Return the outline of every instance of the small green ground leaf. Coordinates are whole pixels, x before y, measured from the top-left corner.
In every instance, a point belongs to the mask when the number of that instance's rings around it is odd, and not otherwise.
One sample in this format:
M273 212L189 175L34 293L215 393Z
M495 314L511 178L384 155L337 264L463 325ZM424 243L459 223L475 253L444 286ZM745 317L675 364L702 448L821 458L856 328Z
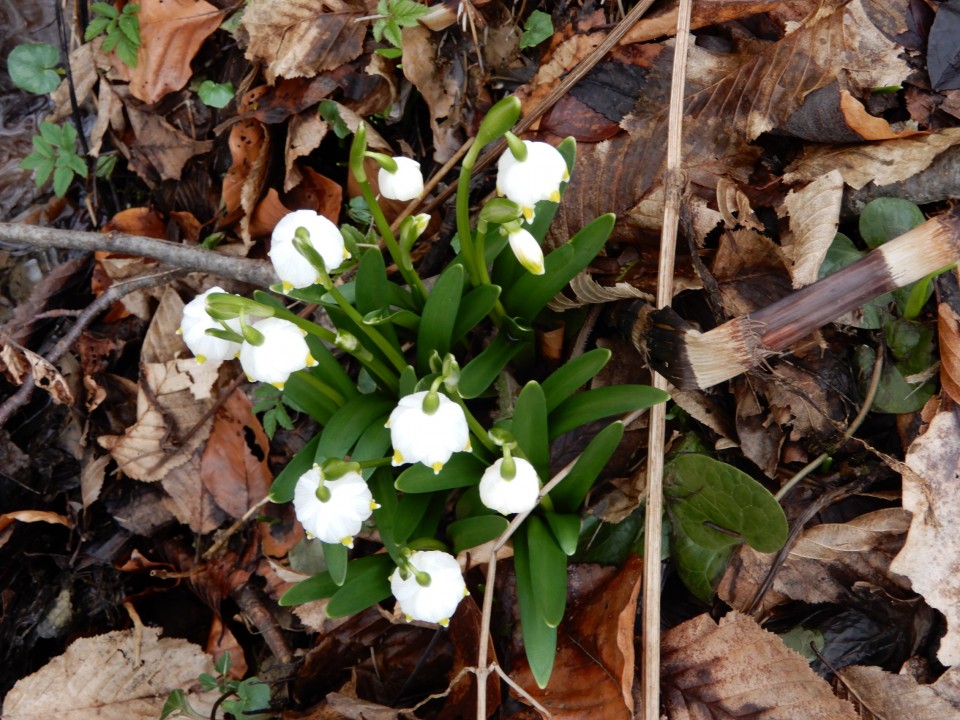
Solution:
M53 92L58 86L60 82L60 76L55 69L60 59L60 51L52 45L44 43L22 44L17 46L9 53L7 61L8 72L11 79L17 87L31 93L43 95Z
M649 407L669 399L669 395L663 391L646 385L616 385L589 390L569 398L560 404L549 416L550 438L554 439L560 435L590 422L614 415L622 414Z
M554 30L551 16L547 13L538 10L534 10L526 21L519 45L520 49L524 49L528 47L533 47L553 36Z
M227 106L232 100L235 93L235 89L232 83L217 83L211 80L204 80L197 89L198 96L204 104L216 108L221 109Z
M549 627L557 627L561 621L566 607L567 577L567 556L545 523L537 515L531 515L526 522L530 553L535 560L532 564L530 570L537 611Z
M507 527L509 523L505 517L498 515L481 515L451 522L447 527L447 532L452 541L454 554L458 554L462 551L481 545L500 536Z
M532 577L532 559L525 526L514 537L514 558L518 600L525 653L532 673L540 689L546 688L553 669L556 654L557 632L556 627L548 625L538 610Z
M923 382L915 384L908 383L900 369L894 364L888 361L883 366L879 383L871 410L877 412L896 414L910 413L921 409L932 396L936 388L933 382ZM859 372L860 385L865 389L869 381L875 360L874 351L866 346L859 346L855 352L854 359Z
M704 455L690 454L680 456L670 462L665 470L664 488L671 515L676 524L675 531L684 533L695 543L706 549L719 550L736 543L739 537L759 552L775 552L781 548L787 537L787 521L780 505L768 490L737 468Z
M916 204L904 199L887 197L873 200L864 207L859 220L859 230L864 241L871 249L876 248L892 239L901 235L924 222L925 218L922 212Z
M710 549L702 547L694 542L683 531L674 535L672 539L672 555L677 566L678 575L686 587L703 602L710 602L716 586L722 576L734 548L734 544L718 549Z

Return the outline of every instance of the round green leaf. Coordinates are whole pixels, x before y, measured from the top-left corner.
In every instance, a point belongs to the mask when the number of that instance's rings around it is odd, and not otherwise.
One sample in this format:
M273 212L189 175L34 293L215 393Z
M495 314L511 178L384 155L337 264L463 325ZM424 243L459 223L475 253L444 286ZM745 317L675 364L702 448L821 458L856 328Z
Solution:
M206 80L200 84L197 90L197 94L203 103L211 107L220 108L224 108L230 103L234 96L235 90L231 83L217 83L211 80Z
M36 94L49 94L58 87L60 80L60 76L55 69L59 61L60 54L58 49L50 44L40 43L18 45L9 54L7 63L9 75L16 86L25 91Z
M859 229L864 242L871 248L876 248L888 241L903 234L924 222L925 218L922 212L917 205L907 200L899 198L878 198L867 204L862 211L859 221Z

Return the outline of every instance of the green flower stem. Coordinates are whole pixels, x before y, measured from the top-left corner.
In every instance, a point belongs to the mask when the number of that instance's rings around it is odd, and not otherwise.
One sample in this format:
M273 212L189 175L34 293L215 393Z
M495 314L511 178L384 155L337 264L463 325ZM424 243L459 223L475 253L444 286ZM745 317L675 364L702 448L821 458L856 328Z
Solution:
M490 438L487 432L482 425L473 415L461 397L457 393L453 393L452 398L463 410L470 430L480 442L492 455L496 456L500 454L497 449L497 447Z
M346 398L336 390L311 373L304 371L301 378L306 384L310 385L312 389L325 396L335 403L338 407L342 407L346 402Z
M408 364L399 352L375 327L365 324L362 316L347 300L340 290L332 281L325 269L318 268L321 272L323 286L329 292L346 315L355 322L359 330L365 334L384 354L399 372L403 372Z
M422 282L409 261L409 256L405 257L375 196L368 182L357 178L361 193L369 208L383 240L393 260L407 284L411 287L417 307L422 309L428 295L427 291Z
M392 457L386 457L382 458L378 458L367 460L352 460L355 462L363 469L387 466L391 465L392 461Z
M386 388L392 392L397 392L399 388L398 375L375 356L365 357L366 349L362 348L356 353L349 353L355 357L374 375L379 378ZM336 344L337 337L335 333L286 309L276 308L275 315L291 322L303 330L331 344Z

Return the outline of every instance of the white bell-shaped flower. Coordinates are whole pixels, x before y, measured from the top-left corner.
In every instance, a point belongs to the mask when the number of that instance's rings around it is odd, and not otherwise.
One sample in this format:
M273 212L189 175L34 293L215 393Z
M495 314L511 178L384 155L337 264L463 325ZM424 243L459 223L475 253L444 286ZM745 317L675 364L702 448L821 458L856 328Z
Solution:
M309 243L321 257L328 272L338 268L350 254L345 248L344 239L338 228L327 218L311 210L298 210L283 217L274 228L271 239L271 248L268 254L277 274L281 280L285 293L291 289L307 287L318 282L319 278L318 272L313 266L296 248L293 241L299 228L305 228L309 236Z
M379 506L374 501L368 486L359 472L350 471L334 480L323 480L323 486L329 494L326 500L321 500L318 494L322 475L321 468L315 464L311 469L301 475L296 486L293 501L297 518L309 535L327 543L341 543L349 548L353 548L353 538L360 531L363 524Z
M433 393L439 404L431 413L424 410L424 400L430 391L422 391L403 397L391 414L386 425L390 428L391 440L394 449L393 466L419 462L430 467L438 474L454 452L471 450L467 421L463 409L457 404L441 393Z
M400 608L408 621L415 620L440 624L446 627L460 602L468 593L459 565L453 555L440 551L419 551L413 553L409 559L409 564L416 572L410 572L406 579L402 578L400 569L395 570L390 579L391 589L398 602ZM419 581L425 578L424 573L429 576L429 584L423 586Z
M187 346L201 364L209 360L215 362L235 358L240 350L240 344L206 334L206 329L223 329L221 323L209 315L206 310L206 297L213 293L226 293L222 288L214 286L196 297L184 306L180 327L177 331L182 337ZM226 321L227 328L240 333L240 320L235 318Z
M497 191L519 205L526 221L531 223L534 218L534 206L538 201L547 200L558 203L560 199L560 183L569 179L567 167L562 155L552 146L543 142L523 141L528 156L522 161L517 160L508 147L498 161Z
M479 485L479 492L481 500L486 507L505 515L526 512L534 508L538 501L540 482L535 469L531 463L524 458L512 457L516 470L514 477L508 480L502 476L503 458L498 459L484 472Z
M424 185L419 163L410 158L400 156L392 158L397 165L397 171L393 172L381 167L378 174L378 184L381 195L386 198L394 200L407 201L417 198L423 193Z
M256 322L255 329L263 335L265 341L258 346L245 341L241 346L239 355L242 368L250 380L268 383L282 389L290 374L318 364L311 354L304 338L305 332L289 321L278 318L267 318Z
M531 273L535 275L541 275L545 273L544 262L544 257L541 247L532 234L525 229L521 229L508 233L508 239L511 249L519 262Z

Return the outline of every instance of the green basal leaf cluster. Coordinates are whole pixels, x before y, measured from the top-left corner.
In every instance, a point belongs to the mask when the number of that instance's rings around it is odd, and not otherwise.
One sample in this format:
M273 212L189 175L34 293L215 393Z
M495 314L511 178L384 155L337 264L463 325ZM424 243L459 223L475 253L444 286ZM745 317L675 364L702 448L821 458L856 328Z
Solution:
M934 369L938 361L932 325L918 319L924 305L933 292L932 280L936 273L910 285L866 302L852 321L857 327L880 331L888 361L884 363L872 411L888 413L909 413L920 409L932 396L936 388ZM859 235L871 251L926 221L918 206L907 200L896 198L880 198L868 203L859 219ZM819 271L820 278L833 273L861 258L864 254L848 236L838 232ZM854 360L863 390L868 385L876 357L875 351L864 345L855 349Z
M231 664L229 654L225 653L215 662L216 675L202 673L197 680L203 691L218 691L221 695L218 707L235 718L243 718L251 720L265 720L276 715L270 711L270 686L255 676L241 681L228 677ZM161 711L160 720L169 718L186 717L196 720L208 720L209 716L197 712L190 703L186 693L182 690L174 690L168 697Z
M77 153L77 133L72 124L58 125L44 120L40 126L40 134L32 138L34 151L20 162L21 168L35 171L35 182L38 187L43 186L52 175L54 192L58 196L64 196L75 176L87 177L87 165Z
M113 52L129 67L136 68L138 64L138 53L141 43L139 19L139 4L126 4L121 11L106 2L96 2L90 5L96 16L88 25L84 34L84 41L89 42L102 34L106 35L102 45L103 52Z

